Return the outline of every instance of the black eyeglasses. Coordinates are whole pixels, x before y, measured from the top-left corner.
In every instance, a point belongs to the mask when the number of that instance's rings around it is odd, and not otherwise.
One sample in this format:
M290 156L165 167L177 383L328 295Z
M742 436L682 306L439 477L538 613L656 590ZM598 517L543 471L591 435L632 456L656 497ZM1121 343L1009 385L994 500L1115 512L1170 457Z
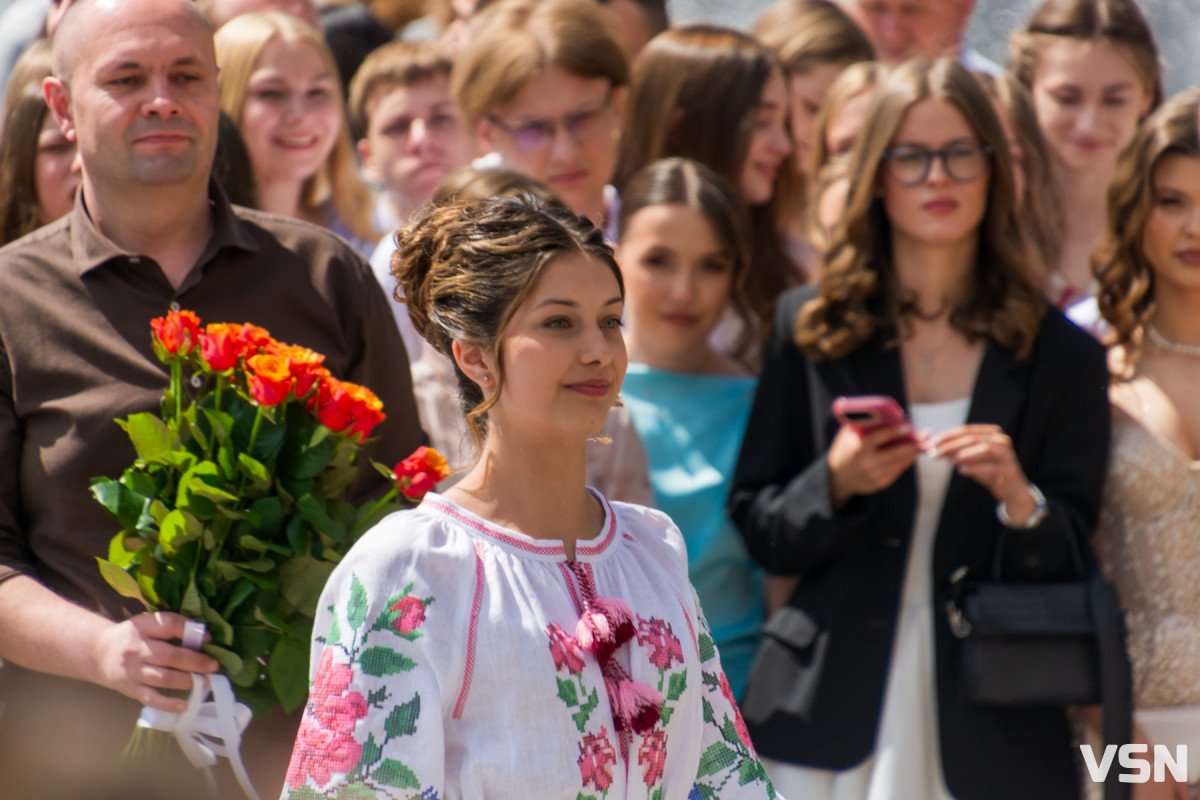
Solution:
M952 181L962 184L971 182L982 176L986 170L993 150L989 145L976 145L963 143L936 150L914 145L900 146L884 151L881 155L893 180L903 186L913 187L922 183L928 178L934 159L940 159L945 173Z
M513 124L509 124L493 114L486 115L488 121L507 133L521 150L532 152L543 150L553 141L560 126L578 142L589 140L601 133L605 127L605 113L611 105L613 90L611 86L602 104L597 107L575 111L556 118L530 120Z

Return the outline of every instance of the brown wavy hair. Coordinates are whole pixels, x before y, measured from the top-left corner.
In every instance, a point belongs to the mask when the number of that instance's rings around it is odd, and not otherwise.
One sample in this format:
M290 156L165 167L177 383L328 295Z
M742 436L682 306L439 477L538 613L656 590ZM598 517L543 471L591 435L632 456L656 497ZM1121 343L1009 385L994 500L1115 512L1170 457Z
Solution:
M742 169L748 153L761 94L773 73L785 78L787 73L775 52L741 30L707 24L693 24L673 28L655 37L642 51L634 65L613 184L622 192L633 174L654 161L670 157L688 158L708 166L736 188L740 186ZM796 175L791 154L779 168L779 178L770 201L749 211L753 252L746 288L747 298L757 320L753 334L758 343L764 342L779 294L800 281L801 269L788 257L782 236L790 212L785 207Z
M1062 246L1062 206L1058 201L1049 166L1049 154L1038 123L1032 99L1027 89L1009 73L998 76L979 71L974 73L991 97L1000 105L1010 122L1016 142L1022 151L1024 183L1023 197L1017 198L1017 214L1026 236L1041 253L1043 262L1048 267L1059 262Z
M909 108L923 99L941 99L955 107L978 137L992 152L986 211L978 229L979 245L971 285L949 313L950 324L972 340L987 338L1025 358L1030 353L1046 303L1039 294L1037 254L1023 246L1013 209L1013 181L1006 139L990 98L970 72L954 59L912 60L891 70L876 89L860 138L849 158L850 192L843 221L835 226L817 297L805 304L797 314L794 331L796 344L814 360L844 357L888 326L902 327L915 306L914 298L901 296L892 264L890 224L878 189L883 156Z
M396 237L397 249L391 260L391 274L397 278L415 330L454 364L464 411L478 453L488 432L487 412L498 399L505 383L501 345L513 315L532 291L549 265L563 255L577 253L600 261L612 271L624 298L624 284L612 250L605 242L602 232L586 219L531 194L519 193L509 196L426 206ZM474 343L490 350L497 365L495 392L486 399L481 388L462 371L453 356L452 345L455 341Z
M1098 305L1101 316L1111 328L1106 337L1106 344L1134 349L1140 346L1144 325L1154 311L1155 295L1154 269L1144 253L1143 240L1145 229L1154 207L1155 195L1155 173L1159 164L1170 156L1200 157L1200 133L1197 115L1200 111L1200 87L1177 93L1146 120L1120 161L1108 194L1108 229L1093 257L1092 266L1098 281Z

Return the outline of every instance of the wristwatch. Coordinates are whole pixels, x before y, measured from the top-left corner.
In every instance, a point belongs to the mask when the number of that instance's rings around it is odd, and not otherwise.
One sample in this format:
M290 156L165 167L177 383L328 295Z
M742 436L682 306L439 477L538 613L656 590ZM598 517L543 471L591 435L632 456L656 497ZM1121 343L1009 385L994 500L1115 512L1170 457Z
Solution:
M1011 519L1003 502L997 503L995 510L997 519L1005 526L1012 529L1030 529L1038 527L1048 514L1047 502L1045 496L1036 485L1030 484L1029 488L1030 496L1034 499L1035 507L1029 518L1022 523L1016 523Z

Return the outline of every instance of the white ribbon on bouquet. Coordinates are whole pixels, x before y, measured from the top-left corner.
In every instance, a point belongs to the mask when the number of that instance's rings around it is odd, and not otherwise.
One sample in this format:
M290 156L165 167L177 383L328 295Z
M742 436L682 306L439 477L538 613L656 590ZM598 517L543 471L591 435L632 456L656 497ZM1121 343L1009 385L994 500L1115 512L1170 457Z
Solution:
M236 778L246 796L251 800L260 800L252 785L240 755L241 736L254 714L246 705L236 701L230 682L226 676L218 674L207 675L192 673L193 683L186 710L177 714L144 706L137 722L137 726L172 733L177 739L184 754L194 766L205 771L211 788L216 786L211 770L220 755L228 758ZM186 624L183 645L199 651L205 632L205 625L190 621Z

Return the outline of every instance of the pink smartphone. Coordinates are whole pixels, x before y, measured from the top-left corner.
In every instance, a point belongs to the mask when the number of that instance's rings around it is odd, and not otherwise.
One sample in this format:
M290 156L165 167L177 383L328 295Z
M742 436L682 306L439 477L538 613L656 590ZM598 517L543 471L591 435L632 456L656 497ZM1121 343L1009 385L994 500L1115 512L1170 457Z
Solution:
M839 421L853 429L861 437L880 427L907 423L908 419L903 409L894 398L884 395L860 395L858 396L839 396L832 402L832 412ZM890 442L886 446L907 442L919 443L915 432L911 432Z

